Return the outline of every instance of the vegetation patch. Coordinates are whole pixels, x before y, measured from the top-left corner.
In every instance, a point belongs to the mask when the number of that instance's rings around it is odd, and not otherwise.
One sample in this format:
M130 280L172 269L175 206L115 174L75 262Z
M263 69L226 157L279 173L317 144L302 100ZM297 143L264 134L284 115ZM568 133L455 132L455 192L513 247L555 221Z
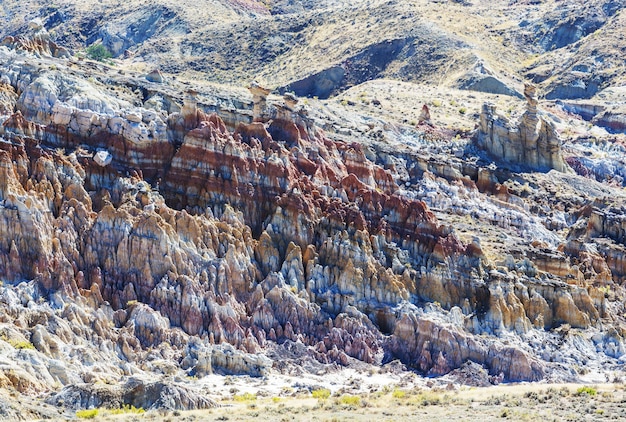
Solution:
M330 390L326 389L316 389L311 392L313 398L324 400L329 398L331 394Z
M80 410L76 411L76 417L82 419L93 419L98 415L99 411L98 409L83 409L85 410Z
M361 400L359 396L353 395L349 395L345 394L347 395L342 395L339 399L339 403L343 405L350 406L357 406L360 404Z
M257 396L254 394L246 392L242 394L233 396L233 400L238 402L251 401L256 400Z
M578 396L585 395L591 396L595 396L597 394L597 390L595 388L588 386L584 386L579 388L578 388L575 394Z
M128 405L125 405L120 408L114 409L110 409L109 412L114 415L121 414L142 414L146 411L142 408L137 408L134 406L130 405L126 404Z
M108 60L108 59L112 58L112 55L104 45L100 44L93 44L86 48L86 53L87 57L93 60L102 61Z
M424 406L429 406L438 405L442 404L442 400L439 394L437 394L430 392L422 392L416 396L415 400L417 405Z
M7 340L7 341L10 345L16 349L35 349L34 345L31 343L27 341L22 341L11 339Z
M7 333L5 332L0 334L0 339L6 342L16 349L33 349L35 348L33 344L28 341L24 340L20 340L12 338L9 338Z

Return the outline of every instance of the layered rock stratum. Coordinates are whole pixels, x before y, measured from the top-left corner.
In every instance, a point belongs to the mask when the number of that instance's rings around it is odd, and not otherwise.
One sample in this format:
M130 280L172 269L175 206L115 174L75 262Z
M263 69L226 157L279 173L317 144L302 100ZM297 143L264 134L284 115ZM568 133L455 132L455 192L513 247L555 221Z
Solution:
M338 367L367 368L385 366L395 361L424 376L441 376L474 363L485 369L494 381L577 381L587 370L609 376L621 371L624 364L626 248L623 136L605 133L601 139L567 137L563 130L571 104L541 103L533 86L525 88L526 110L516 125L488 105L475 118L476 132L436 125L436 106L423 108L416 126L351 110L349 104L277 95L255 82L248 89L188 82L155 72L141 73L75 57L58 46L37 22L29 38L7 38L0 47L0 271L0 356L0 386L22 395L43 397L48 404L73 409L93 407L204 408L216 405L196 381L213 373L267 377L296 370L323 373Z

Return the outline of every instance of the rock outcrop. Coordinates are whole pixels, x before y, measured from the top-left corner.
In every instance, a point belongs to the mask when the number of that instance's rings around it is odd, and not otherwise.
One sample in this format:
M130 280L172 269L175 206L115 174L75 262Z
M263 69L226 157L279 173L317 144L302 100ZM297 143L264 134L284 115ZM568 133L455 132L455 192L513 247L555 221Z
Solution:
M253 121L262 121L266 118L266 114L267 98L270 92L268 88L261 87L258 83L254 82L248 88L250 92L253 96Z
M47 403L71 409L102 408L118 409L128 406L146 410L152 409L185 410L205 409L219 406L215 402L203 396L202 393L173 383L153 382L137 378L130 378L127 382L120 386L95 385L86 383L70 385L48 399Z
M477 135L478 145L486 150L497 159L531 170L542 171L548 171L552 169L562 172L566 172L570 170L562 155L560 138L553 124L548 120L540 115L537 107L538 102L534 85L527 84L523 92L527 102L526 111L516 125L511 123L503 116L496 114L495 106L487 103L483 107L480 117L480 123Z
M603 292L622 283L624 231L617 212L581 208L596 192L571 194L573 182L582 183L578 176L562 174L560 195L552 181L530 173L516 176L446 156L445 160L426 154L447 149L450 141L433 126L420 151L336 139L324 131L292 95L272 102L255 90L251 123L249 102L227 113L235 127L199 106L202 93L191 89L176 93L180 111L153 110L144 96L119 98L86 79L79 71L71 77L55 69L1 66L0 79L8 81L0 154L0 264L0 315L8 336L0 351L17 362L3 369L1 381L23 392L41 393L57 383L65 388L50 400L63 400L70 407L107 405L108 401L145 407L196 408L212 405L185 385L172 385L162 380L177 374L201 377L214 373L262 376L281 368L283 356L325 364L352 365L356 360L377 366L396 359L424 375L443 375L471 361L484 366L491 376L506 380L573 379L570 368L582 361L582 351L597 350L584 358L616 362L624 355L623 332L611 326L621 289L613 297ZM533 90L527 89L529 108L519 128L503 131L499 119L484 117L480 122L495 135L480 141L518 149L500 158L544 169L563 161L549 125L538 115ZM137 78L133 82L163 97L172 89ZM612 239L610 254L602 257L600 236ZM120 388L96 389L98 381L118 383ZM157 374L161 379L137 382L136 375ZM31 344L27 352L10 345ZM567 326L571 336L554 330ZM67 365L77 356L82 365Z
M472 68L459 79L456 83L459 88L468 90L505 95L513 97L521 97L520 93L513 88L509 86L502 76L498 74L491 69L481 60L478 60Z
M45 28L41 19L37 18L29 22L27 32L18 36L7 36L0 42L0 46L5 46L14 50L28 52L40 56L49 56L57 58L67 58L71 57L70 52L65 48L56 44L51 38L50 35Z

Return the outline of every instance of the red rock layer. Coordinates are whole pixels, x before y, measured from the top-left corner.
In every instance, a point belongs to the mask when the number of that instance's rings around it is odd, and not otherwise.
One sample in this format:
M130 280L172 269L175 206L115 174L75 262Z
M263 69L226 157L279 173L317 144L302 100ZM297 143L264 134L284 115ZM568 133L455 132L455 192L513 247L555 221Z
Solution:
M272 121L267 128L260 123L240 126L234 134L229 133L219 118L212 116L187 133L164 178L166 200L176 207L186 207L201 212L207 207L213 207L220 213L220 204L230 204L244 212L245 221L258 231L262 228L264 222L278 210L307 219L312 227L308 234L300 233L301 237L285 239L285 245L292 240L302 247L314 243L315 226L324 220L327 224L375 233L386 232L393 241L408 239L422 241L425 254L432 252L443 232L423 203L394 195L397 188L390 173L367 160L360 145L351 145L330 141L320 131L289 121ZM460 252L462 248L457 242L442 241L439 249L442 254Z

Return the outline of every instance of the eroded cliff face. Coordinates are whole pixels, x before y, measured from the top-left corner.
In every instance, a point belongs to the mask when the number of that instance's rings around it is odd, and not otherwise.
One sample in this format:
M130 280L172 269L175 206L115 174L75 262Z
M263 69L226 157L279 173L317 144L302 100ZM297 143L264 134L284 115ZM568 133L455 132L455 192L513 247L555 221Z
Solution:
M471 359L506 380L575 379L574 367L584 360L617 363L624 353L623 324L624 237L621 211L591 199L612 190L601 184L577 193L568 188L549 196L553 187L544 175L513 175L452 152L441 159L456 143L446 131L412 134L421 148L394 147L393 143L340 141L325 133L294 98L265 100L266 92L242 102L245 108L211 115L198 106L198 94L101 71L96 77L114 87L109 89L88 80L82 64L47 59L39 66L29 64L29 57L0 47L3 121L0 131L0 278L7 284L2 288L3 332L32 342L41 375L5 376L4 384L25 391L40 392L66 385L76 407L103 400L99 391L76 393L76 386L141 373L205 375L213 372L260 375L282 370L280 359L270 360L297 343L300 358L327 364L352 365L359 361L378 366L395 359L424 374L441 376ZM211 406L184 390L170 407ZM157 393L149 401L133 401L122 393L116 401L161 406L159 388L151 386ZM141 99L115 86L117 79L144 89ZM570 173L556 178L555 187L587 181ZM33 368L21 351L8 350L19 367ZM82 366L69 367L69 357L79 353Z

